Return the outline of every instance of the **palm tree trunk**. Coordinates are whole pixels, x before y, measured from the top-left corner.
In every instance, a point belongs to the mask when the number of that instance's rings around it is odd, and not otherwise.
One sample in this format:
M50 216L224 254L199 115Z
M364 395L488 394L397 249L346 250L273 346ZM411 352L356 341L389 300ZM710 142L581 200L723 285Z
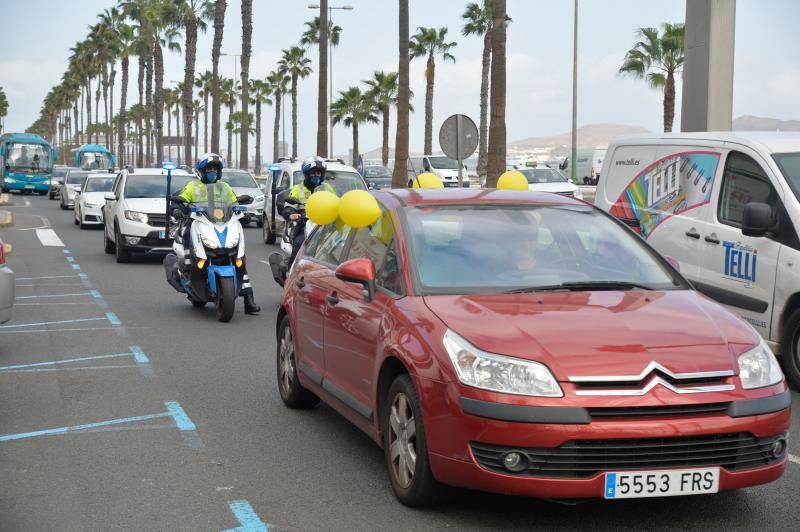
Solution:
M120 106L117 145L118 145L117 152L121 159L119 166L122 167L127 162L124 151L127 124L126 126L126 103L128 82L129 58L127 54L122 57L122 83L120 99Z
M142 136L143 122L143 113L145 108L143 96L144 90L144 79L146 67L145 59L142 55L138 55L138 75L137 79L138 95L138 102L140 107L140 111L136 117L136 130L137 136L136 145L137 149L136 156L136 166L141 167L143 166L144 154L144 149Z
M435 62L433 53L431 52L428 57L426 69L426 89L425 112L424 154L432 154L432 131L433 109L433 103L435 72Z
M98 127L95 128L95 144L99 143L99 127L100 123L99 114L99 104L101 96L102 88L102 79L98 76L98 81L97 88L95 94L95 123Z
M281 94L280 90L276 90L275 95L275 115L273 129L273 162L277 162L279 158L279 141L280 127L281 105Z
M184 140L183 145L184 154L187 160L187 165L191 154L192 146L192 141L191 136L193 116L193 88L196 58L197 38L197 20L193 14L189 14L186 18L185 30L186 34L185 57L185 67L183 89L182 93L183 121Z
M329 11L328 0L320 0L320 12L319 55L318 94L318 118L316 155L324 157L328 152L328 103L327 99L328 87L328 77L329 15Z
M384 167L388 166L389 148L389 137L390 115L390 105L383 106L383 125L382 144L382 163Z
M221 104L219 80L219 61L224 28L224 18L226 7L226 0L216 0L214 12L214 33L212 51L212 113L211 136L211 144L210 148L212 153L219 153L220 125L220 114Z
M180 104L176 103L175 119L176 127L176 135L179 139L181 135L180 119L181 115L180 110ZM182 163L182 156L181 149L182 147L180 142L176 142L176 151L178 163L179 167ZM183 130L185 135L187 132L185 127Z
M80 116L79 100L77 96L74 102L73 117L73 123L71 129L71 136L72 144L76 144L76 136L78 132L78 128Z
M168 137L171 137L171 123L172 125L171 117L170 108L168 105L167 110L167 129ZM172 146L168 145L168 151L166 159L168 160L172 160L171 155L171 147Z
M293 131L292 138L292 158L297 158L297 140L298 136L297 127L297 86L298 78L297 74L293 74L292 77L291 93L292 97L292 127Z
M242 22L242 42L241 65L241 75L242 91L241 95L242 111L240 141L239 168L247 169L249 160L249 133L250 129L249 118L249 72L250 58L252 50L251 46L252 32L252 0L242 0L241 6Z
M484 38L482 64L482 73L480 95L480 121L479 148L477 172L481 182L485 182L487 167L488 123L489 78L491 59L491 30L487 29Z
M208 118L209 116L209 109L208 105L209 99L208 91L204 89L204 112L203 110L204 118L204 152L208 154L209 126Z
M154 99L155 111L154 109L155 125L156 149L155 155L157 163L163 156L163 84L164 72L163 55L161 46L157 39L154 39L153 47L154 55L155 90Z
M358 140L359 140L358 129L358 123L354 121L352 124L353 140L353 151L352 168L358 168L359 149L359 145Z
M399 56L397 119L397 125L395 147L395 159L392 178L392 188L403 188L407 186L408 178L408 160L409 134L408 130L409 122L409 11L408 0L399 0L399 30L398 34Z
M114 150L114 133L115 129L114 122L114 90L116 73L115 64L111 63L110 79L109 84L109 109L110 113L109 122L109 138L107 146L108 146L109 150Z
M506 0L493 0L492 9L493 20L491 41L492 49L491 80L491 120L489 137L486 187L496 187L499 176L504 172L506 164L506 124L505 120L506 90Z
M109 120L108 93L109 80L108 67L108 63L104 62L102 66L102 79L101 77L102 94L104 106L104 110L105 130L104 135L106 148L108 147L109 141L109 129L110 125Z
M675 109L675 85L674 74L670 69L667 73L666 82L664 92L664 99L663 103L664 109L664 132L672 132Z
M233 111L235 104L234 96L231 96L231 98L227 105L228 109L228 120L231 127L227 128L228 132L227 141L227 161L228 165L232 165L233 149L233 124L232 117Z
M255 104L256 106L256 134L255 157L255 167L256 173L260 175L261 171L262 162L261 161L261 112L262 104L260 99L257 99Z
M153 162L152 139L153 131L152 126L153 114L154 114L152 97L153 93L153 57L152 48L149 48L146 58L146 104L144 116L145 118L145 133L147 137L146 158L145 164L149 165Z
M187 157L187 164L191 166L195 162L199 159L198 148L199 150L199 123L200 125L199 111L197 116L195 116L195 132L194 153L194 157L192 158Z

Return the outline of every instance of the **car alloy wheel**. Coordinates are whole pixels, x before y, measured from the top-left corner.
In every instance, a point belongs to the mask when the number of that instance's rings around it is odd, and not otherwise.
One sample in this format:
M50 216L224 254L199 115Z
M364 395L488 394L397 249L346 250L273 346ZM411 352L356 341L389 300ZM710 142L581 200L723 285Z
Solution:
M407 489L413 481L417 462L416 433L416 425L413 410L407 396L401 392L394 396L390 412L389 427L390 458L394 476L401 488Z
M285 315L281 320L278 332L278 346L276 364L278 385L281 398L287 407L300 409L313 407L319 402L319 398L299 382L297 373L296 352L289 317Z
M291 329L286 327L281 338L279 348L279 361L280 369L279 371L280 385L285 395L289 395L294 384L296 369L294 359L294 344L291 335Z

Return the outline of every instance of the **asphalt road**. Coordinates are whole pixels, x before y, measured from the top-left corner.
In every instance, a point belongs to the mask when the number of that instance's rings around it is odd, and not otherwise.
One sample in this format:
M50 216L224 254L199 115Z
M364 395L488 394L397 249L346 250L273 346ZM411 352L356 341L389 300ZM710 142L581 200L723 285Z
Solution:
M280 294L263 261L275 249L260 242L260 229L247 229L248 261L262 315L245 316L240 301L232 323L218 323L212 309L197 310L166 284L159 259L118 266L102 249L102 231L82 231L72 224L72 212L59 211L58 203L45 198L15 196L15 226L0 233L15 249L8 261L18 277L15 319L0 328L0 530L221 530L225 529L258 530L260 521L277 530L452 530L524 529L625 530L661 529L744 530L797 530L800 519L800 463L790 463L783 479L770 485L708 496L569 505L458 490L450 503L428 510L412 510L399 505L393 497L378 446L325 405L304 413L283 408L275 382L275 313ZM33 228L50 225L65 246L43 246ZM791 451L800 456L800 397L796 394Z

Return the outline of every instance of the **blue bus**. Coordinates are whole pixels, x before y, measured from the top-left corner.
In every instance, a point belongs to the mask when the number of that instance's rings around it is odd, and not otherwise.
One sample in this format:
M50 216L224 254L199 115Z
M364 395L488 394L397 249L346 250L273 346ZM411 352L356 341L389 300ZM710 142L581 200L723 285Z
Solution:
M2 191L7 192L17 190L28 194L36 192L44 196L49 190L49 178L53 168L55 153L48 142L38 135L26 133L7 133L0 136L0 163L3 178Z
M116 163L116 159L113 153L109 149L102 145L98 144L85 144L70 151L70 165L84 170L109 170L113 169Z

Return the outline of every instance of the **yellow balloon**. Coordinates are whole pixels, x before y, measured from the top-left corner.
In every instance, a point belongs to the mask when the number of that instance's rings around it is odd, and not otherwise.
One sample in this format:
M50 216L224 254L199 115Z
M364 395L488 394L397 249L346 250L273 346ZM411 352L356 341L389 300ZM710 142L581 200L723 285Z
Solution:
M309 197L306 203L306 213L309 220L318 225L326 225L336 221L339 215L340 198L330 191L323 190L314 193Z
M497 185L497 189L508 190L518 190L525 191L529 190L528 186L528 182L525 176L520 172L513 169L502 174L498 180Z
M413 180L412 184L412 188L434 189L435 188L445 188L440 178L436 175L432 173L427 172L419 175Z
M356 229L368 226L373 224L381 217L381 210L375 198L369 193L363 190L351 190L343 195L340 202L339 209L339 216L344 223L351 227Z

